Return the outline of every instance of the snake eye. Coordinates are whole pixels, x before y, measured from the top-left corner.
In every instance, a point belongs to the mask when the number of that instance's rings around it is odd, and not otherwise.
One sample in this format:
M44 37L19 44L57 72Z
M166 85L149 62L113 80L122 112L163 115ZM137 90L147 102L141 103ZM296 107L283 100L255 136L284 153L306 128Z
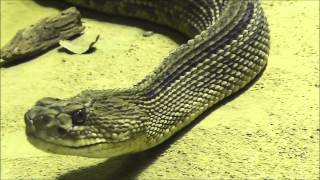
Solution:
M81 125L85 123L83 122L85 122L87 118L87 114L85 110L86 109L79 109L75 111L72 114L72 121L73 125Z

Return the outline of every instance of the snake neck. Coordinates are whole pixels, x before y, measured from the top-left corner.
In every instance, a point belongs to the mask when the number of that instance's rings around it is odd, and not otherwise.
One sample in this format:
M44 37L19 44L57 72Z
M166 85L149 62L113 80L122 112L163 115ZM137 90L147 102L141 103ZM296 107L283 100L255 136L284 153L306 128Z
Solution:
M176 50L165 59L164 63L149 76L135 86L142 98L138 105L147 112L149 119L147 123L147 134L153 141L160 143L185 126L213 105L242 88L258 75L266 65L269 48L269 31L265 17L259 3L255 1L229 1L228 3L224 2L218 7L212 8L225 11L222 16L218 16L218 11L214 11L217 17L211 19L212 24L208 23L200 29L200 33ZM212 16L212 14L207 14L207 16Z

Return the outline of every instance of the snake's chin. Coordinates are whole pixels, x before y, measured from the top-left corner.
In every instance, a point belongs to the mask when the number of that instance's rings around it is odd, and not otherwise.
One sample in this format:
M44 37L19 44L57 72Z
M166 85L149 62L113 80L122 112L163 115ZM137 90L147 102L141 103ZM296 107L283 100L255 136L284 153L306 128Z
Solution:
M26 132L28 141L36 148L45 152L63 155L79 156L91 158L102 158L107 159L118 156L136 152L146 150L141 147L145 147L145 141L140 138L133 139L115 144L103 143L98 143L89 145L74 147L55 144L42 139L29 132Z
M95 144L83 147L71 147L53 144L39 138L33 135L29 134L27 136L28 141L35 147L40 150L51 153L64 155L81 156L92 158L107 158L114 157L110 153L109 156L105 154L100 154L96 151L93 150L95 149L99 149L101 145L102 144Z

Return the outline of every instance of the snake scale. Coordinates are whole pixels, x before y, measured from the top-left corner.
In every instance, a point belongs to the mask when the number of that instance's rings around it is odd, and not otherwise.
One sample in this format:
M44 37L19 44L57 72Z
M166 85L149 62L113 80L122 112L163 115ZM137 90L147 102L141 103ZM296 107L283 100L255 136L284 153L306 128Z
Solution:
M40 100L25 114L26 132L29 142L38 148L47 152L80 156L107 158L142 151L158 145L191 122L202 113L218 102L242 88L254 79L266 67L269 48L269 33L267 21L259 0L65 0L73 5L85 7L109 14L143 19L175 29L189 37L189 40L167 56L159 67L131 88L125 89L90 90L83 91L73 97L66 99L51 98L47 97Z

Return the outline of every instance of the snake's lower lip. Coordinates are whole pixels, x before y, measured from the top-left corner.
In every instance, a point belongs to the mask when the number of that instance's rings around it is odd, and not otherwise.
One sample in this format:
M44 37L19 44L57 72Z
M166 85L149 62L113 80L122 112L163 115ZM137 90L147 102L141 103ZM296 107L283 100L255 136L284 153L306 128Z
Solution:
M24 119L27 126L29 125L33 125L33 121L29 114L29 110L26 114L25 112Z
M26 125L26 133L27 135L34 134L34 133L36 130L34 126L33 119L30 117L29 112L29 110L26 114L25 112L24 118Z

